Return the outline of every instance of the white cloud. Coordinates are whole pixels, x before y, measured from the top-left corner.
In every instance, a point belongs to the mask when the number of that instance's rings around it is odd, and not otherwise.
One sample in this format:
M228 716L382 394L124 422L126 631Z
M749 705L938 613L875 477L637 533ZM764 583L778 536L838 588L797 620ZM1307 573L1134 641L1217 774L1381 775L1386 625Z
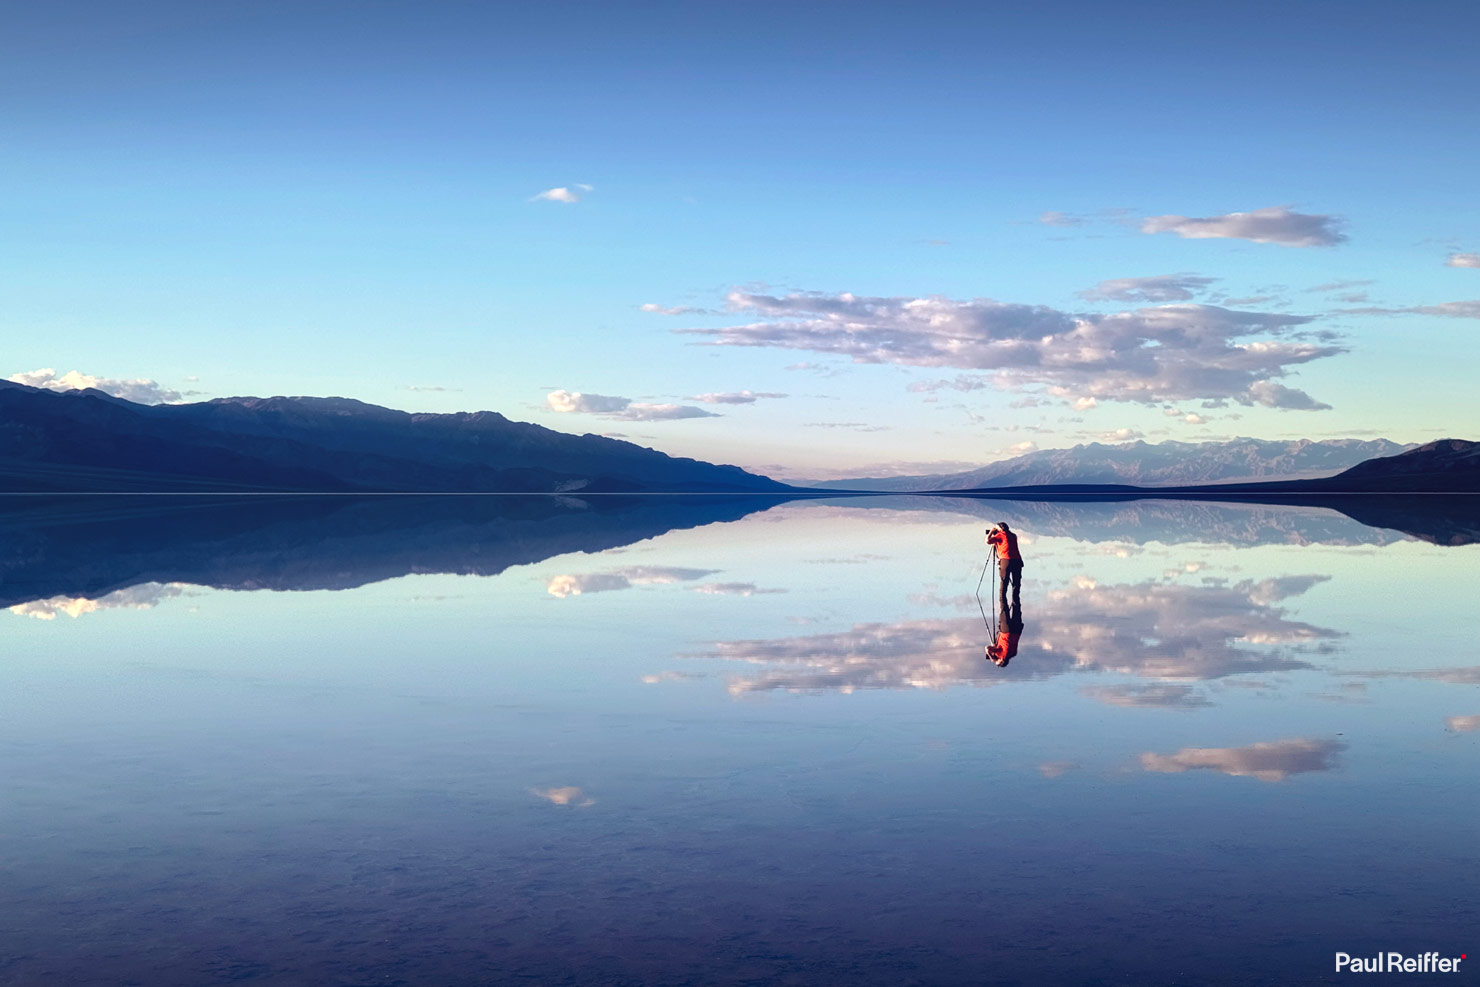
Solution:
M1480 268L1480 253L1451 253L1446 262L1447 266L1462 268Z
M1173 214L1149 217L1142 221L1141 232L1150 234L1170 232L1189 239L1218 238L1232 238L1297 247L1330 246L1345 241L1347 237L1338 231L1339 219L1330 215L1296 213L1282 206L1210 217L1190 217Z
M595 414L610 419L634 421L658 421L697 418L718 417L716 414L697 407L672 404L655 404L636 402L624 397L557 390L547 394L547 404L554 411L562 413L578 413Z
M91 388L125 400L148 405L181 402L185 396L180 392L166 387L153 380L141 378L131 379L104 378L81 373L75 370L59 376L51 367L28 372L17 373L7 378L12 382L59 392Z
M714 404L748 404L753 403L760 399L776 399L789 397L787 393L773 392L754 392L747 390L736 392L709 393L692 396L690 400Z
M1045 211L1038 217L1038 222L1044 225L1059 227L1069 227L1082 225L1085 221L1082 217L1072 215L1057 211Z
M1104 315L1074 315L1051 308L978 299L964 302L945 298L874 297L810 292L777 297L734 291L727 297L730 311L755 313L756 320L723 328L676 330L682 334L706 337L711 345L781 348L851 356L854 362L995 371L986 383L963 377L952 383L912 385L919 391L944 386L967 390L980 383L1008 390L1040 384L1066 396L1147 403L1197 398L1254 402L1253 384L1284 376L1293 366L1345 352L1326 335L1314 342L1299 328L1313 320L1307 316L1232 310L1206 304L1175 304Z
M595 190L592 185L577 182L574 187L554 187L541 192L532 197L530 201L547 201L572 204L580 201L584 194Z
M1147 772L1180 773L1192 770L1211 770L1233 776L1248 776L1263 781L1283 781L1291 774L1324 771L1334 769L1336 755L1347 748L1345 743L1332 739L1296 738L1278 741L1257 743L1242 747L1224 748L1184 748L1173 755L1161 755L1149 752L1141 755L1142 766Z
M1188 301L1219 279L1188 274L1166 275L1103 280L1094 288L1079 292L1079 296L1088 300L1110 300L1156 302Z

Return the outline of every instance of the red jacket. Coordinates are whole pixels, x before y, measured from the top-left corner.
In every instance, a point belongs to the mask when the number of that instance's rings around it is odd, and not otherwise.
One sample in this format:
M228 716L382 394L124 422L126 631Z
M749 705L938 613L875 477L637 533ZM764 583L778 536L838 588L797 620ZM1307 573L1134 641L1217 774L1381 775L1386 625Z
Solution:
M1021 560L1023 556L1019 553L1017 536L1011 532L998 529L987 536L987 543L995 546L998 560Z

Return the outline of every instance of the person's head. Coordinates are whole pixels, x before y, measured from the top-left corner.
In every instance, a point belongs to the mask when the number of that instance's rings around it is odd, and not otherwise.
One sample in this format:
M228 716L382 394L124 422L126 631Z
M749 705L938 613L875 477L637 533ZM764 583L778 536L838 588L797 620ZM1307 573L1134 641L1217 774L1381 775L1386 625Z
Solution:
M998 521L995 528L1005 531L1009 531L1010 529L1007 523L1002 521Z

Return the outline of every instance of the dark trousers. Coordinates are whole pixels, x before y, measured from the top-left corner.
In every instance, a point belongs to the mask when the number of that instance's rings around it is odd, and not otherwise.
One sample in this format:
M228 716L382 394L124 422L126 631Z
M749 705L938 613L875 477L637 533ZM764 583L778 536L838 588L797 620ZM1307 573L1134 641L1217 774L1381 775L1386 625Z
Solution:
M1010 582L1013 602L1020 601L1021 578L1024 562L1020 559L999 559L999 583L1001 599L1005 607L1008 600L1008 588Z

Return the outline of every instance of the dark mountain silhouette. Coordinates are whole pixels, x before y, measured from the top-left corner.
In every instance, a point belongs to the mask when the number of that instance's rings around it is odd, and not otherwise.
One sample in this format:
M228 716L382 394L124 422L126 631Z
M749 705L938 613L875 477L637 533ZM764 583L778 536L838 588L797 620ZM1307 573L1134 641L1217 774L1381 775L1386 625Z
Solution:
M1093 443L1062 449L1037 451L960 473L817 482L811 486L835 489L898 491L936 491L1063 484L1126 484L1151 487L1245 481L1307 478L1332 475L1370 458L1400 453L1406 447L1385 439L1365 441L1356 439L1279 441L1238 438L1227 442Z
M620 495L583 500L565 496L458 496L168 497L112 495L98 496L0 498L0 608L57 597L96 598L143 583L185 583L227 589L312 590L347 589L412 573L495 575L508 568L574 552L600 552L680 529L733 520L777 504L777 498L722 495L649 497Z
M784 491L787 486L737 468L674 457L630 443L589 434L577 436L510 420L497 413L412 414L342 398L232 398L182 405L140 405L93 390L56 392L0 381L0 491L174 492L249 491L430 492L659 492Z

